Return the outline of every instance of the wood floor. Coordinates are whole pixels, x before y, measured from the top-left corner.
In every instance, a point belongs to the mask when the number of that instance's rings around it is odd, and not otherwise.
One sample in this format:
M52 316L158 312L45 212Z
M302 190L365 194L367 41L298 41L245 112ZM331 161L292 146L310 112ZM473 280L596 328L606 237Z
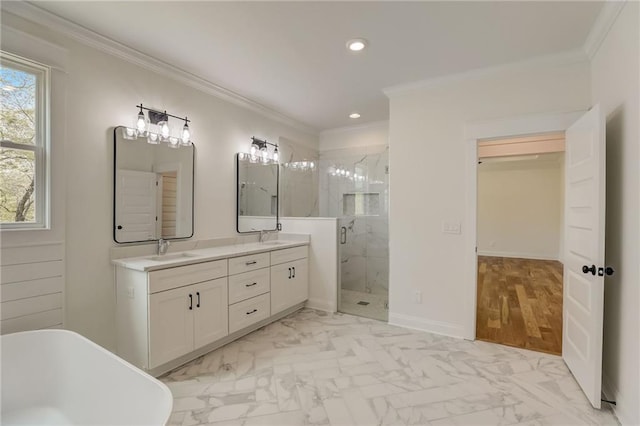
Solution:
M560 262L554 261L478 256L478 274L477 327L477 339L554 354L561 354L562 342L562 321L563 267Z

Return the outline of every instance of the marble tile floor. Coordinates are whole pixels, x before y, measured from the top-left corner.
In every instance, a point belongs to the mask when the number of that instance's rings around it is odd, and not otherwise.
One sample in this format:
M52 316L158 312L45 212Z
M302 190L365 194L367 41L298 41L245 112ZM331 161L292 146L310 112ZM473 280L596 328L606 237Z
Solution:
M388 294L371 293L342 289L339 307L339 311L345 313L383 321L388 321ZM368 305L361 305L357 303L361 301L368 302Z
M601 410L592 409L560 357L479 341L472 342L396 327L379 321L343 314L331 314L308 309L303 309L204 356L162 377L174 395L174 408L169 425L342 425L618 425L608 406Z

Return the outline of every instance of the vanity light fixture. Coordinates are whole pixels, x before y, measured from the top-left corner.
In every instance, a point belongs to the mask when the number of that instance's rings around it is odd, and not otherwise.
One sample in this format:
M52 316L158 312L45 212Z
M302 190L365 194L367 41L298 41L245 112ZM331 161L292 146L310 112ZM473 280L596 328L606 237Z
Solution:
M262 140L252 136L251 140L252 142L250 150L250 161L255 162L259 159L264 163L268 163L270 159L271 160L277 163L279 159L278 145L270 143L265 140ZM270 157L269 153L269 146L274 147L274 152Z
M347 41L346 45L349 50L353 52L359 52L365 49L368 45L368 43L366 39L360 38L356 38Z
M135 140L141 137L146 137L149 144L158 144L165 141L171 148L177 148L180 146L188 146L192 145L192 133L188 123L191 121L185 116L184 118L167 113L166 111L162 112L145 107L141 104L135 107L140 109L136 117L134 128L123 127L123 138L131 140ZM179 137L172 134L171 128L168 121L170 117L185 121L179 136ZM148 111L148 118L144 115L144 110Z
M350 171L337 165L332 165L327 168L327 174L333 177L340 178L356 182L363 182L368 179L365 175Z
M180 141L181 144L187 146L190 144L191 138L191 131L188 125L188 120L186 116L185 117L185 123L182 129Z
M140 109L136 121L136 136L143 137L145 137L147 134L149 124L149 120L145 117L143 110L142 104L141 103L139 107Z
M308 161L304 160L304 161L289 162L284 164L283 166L290 169L294 170L305 171L311 171L315 169L315 163L312 161Z

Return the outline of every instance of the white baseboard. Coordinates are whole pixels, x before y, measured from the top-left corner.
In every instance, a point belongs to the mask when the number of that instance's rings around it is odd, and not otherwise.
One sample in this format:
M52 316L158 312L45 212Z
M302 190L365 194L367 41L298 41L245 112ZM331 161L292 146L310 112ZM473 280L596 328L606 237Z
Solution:
M612 406L613 410L621 425L637 425L637 420L633 423L631 420L633 416L629 413L625 411L626 403L621 397L617 388L607 375L603 373L602 378L602 394L605 400L616 401L616 405ZM638 409L634 405L631 409Z
M549 260L562 261L556 254L555 256L536 253L510 252L493 251L483 250L479 250L477 255L484 256L500 257L513 258L520 258L538 260Z
M333 313L337 312L337 302L333 302L323 299L319 299L311 298L306 301L305 307L322 311L326 312Z
M434 321L418 317L393 313L389 312L389 324L411 329L428 332L430 333L463 339L465 335L464 327L460 325L437 321Z

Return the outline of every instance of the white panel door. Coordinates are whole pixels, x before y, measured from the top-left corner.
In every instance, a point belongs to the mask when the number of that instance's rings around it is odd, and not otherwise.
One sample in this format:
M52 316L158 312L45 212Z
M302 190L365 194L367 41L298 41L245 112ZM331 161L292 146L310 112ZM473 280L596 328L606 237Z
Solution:
M115 213L116 223L116 238L118 242L137 241L156 239L156 173L127 170L118 170L116 178L116 192L117 196Z
M228 335L228 302L227 277L200 283L195 285L194 314L194 348L196 349L222 338Z
M196 294L195 285L169 290L149 295L149 368L154 368L194 350L194 316L193 311L196 305Z
M605 208L605 121L597 104L566 131L565 178L565 233L563 315L563 340L562 357L591 403L596 409L601 407L601 389L603 326L604 278L601 271L604 266Z

